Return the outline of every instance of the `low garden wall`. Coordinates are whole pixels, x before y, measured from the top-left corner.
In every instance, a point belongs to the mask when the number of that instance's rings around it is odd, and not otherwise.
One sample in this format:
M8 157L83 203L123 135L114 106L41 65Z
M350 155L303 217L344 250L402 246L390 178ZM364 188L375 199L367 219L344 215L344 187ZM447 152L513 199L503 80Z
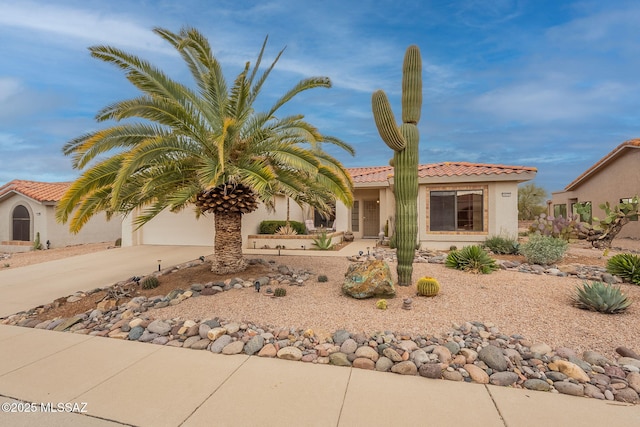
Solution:
M299 235L257 234L259 235L249 235L247 240L249 249L295 249L304 250L315 249L313 243L314 239L318 238L321 234ZM342 231L327 233L327 237L331 237L331 243L335 245L343 242L344 232Z

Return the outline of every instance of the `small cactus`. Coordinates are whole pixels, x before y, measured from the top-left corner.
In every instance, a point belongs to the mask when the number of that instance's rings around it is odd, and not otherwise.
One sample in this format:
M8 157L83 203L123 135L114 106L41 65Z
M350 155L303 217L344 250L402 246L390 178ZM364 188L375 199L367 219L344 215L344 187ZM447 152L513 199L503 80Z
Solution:
M274 296L277 297L282 297L286 296L287 290L284 288L279 287L274 290Z
M320 275L317 277L317 281L320 282L328 282L328 278L327 276L323 274L324 275Z
M383 310L386 310L387 308L387 303L386 299L381 299L376 302L376 308Z
M143 289L154 289L158 287L160 283L159 282L158 278L155 276L148 276L142 280L141 285Z
M417 281L417 293L421 296L432 297L436 296L439 292L440 288L439 282L435 278L429 277L423 277Z

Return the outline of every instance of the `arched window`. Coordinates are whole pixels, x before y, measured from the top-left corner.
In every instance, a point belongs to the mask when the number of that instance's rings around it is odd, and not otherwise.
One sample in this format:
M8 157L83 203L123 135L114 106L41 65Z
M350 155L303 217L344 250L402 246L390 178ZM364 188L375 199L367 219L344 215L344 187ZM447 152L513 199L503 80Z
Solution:
M28 211L26 207L22 205L19 205L14 209L12 218L13 224L13 233L12 240L21 241L30 241L30 216Z

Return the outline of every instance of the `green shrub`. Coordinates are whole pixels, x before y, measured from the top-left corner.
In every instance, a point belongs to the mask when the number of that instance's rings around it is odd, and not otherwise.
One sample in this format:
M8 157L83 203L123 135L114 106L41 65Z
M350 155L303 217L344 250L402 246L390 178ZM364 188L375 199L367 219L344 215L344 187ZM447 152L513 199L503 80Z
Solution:
M525 258L527 262L531 264L548 265L555 263L561 260L568 247L567 241L559 238L534 234L530 236L529 241L521 245L520 246L520 252Z
M317 249L322 250L329 250L333 247L332 238L331 236L328 236L326 232L322 232L319 236L313 239L312 244L313 245L317 247Z
M640 285L640 256L626 253L622 253L613 256L608 260L606 268L609 273L619 276L624 280L637 285Z
M328 278L327 276L323 274L324 275L320 275L317 277L317 281L320 282L328 282Z
M276 234L279 228L286 225L286 221L282 220L265 220L260 223L259 230L259 234ZM303 223L296 221L289 221L290 226L295 230L297 234L306 234L306 229Z
M572 297L572 301L575 306L582 309L596 311L608 314L614 314L623 312L631 305L631 301L621 292L619 288L599 282L594 282L590 285L584 282L582 287L576 286L576 292Z
M484 249L476 245L471 246L466 246L459 250L455 250L450 252L445 262L445 266L450 268L477 273L487 274L499 268L494 259L490 257Z
M141 283L141 287L144 289L154 289L158 287L160 283L159 282L158 278L155 276L148 276L143 279Z
M484 246L496 254L518 254L519 250L519 245L516 239L506 237L502 236L493 236L487 238L484 243Z

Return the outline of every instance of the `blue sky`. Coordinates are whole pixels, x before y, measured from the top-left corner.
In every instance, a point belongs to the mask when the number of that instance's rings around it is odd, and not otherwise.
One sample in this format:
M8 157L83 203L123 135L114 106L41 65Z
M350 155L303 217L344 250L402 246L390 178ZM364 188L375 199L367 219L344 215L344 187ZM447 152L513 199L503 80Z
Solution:
M118 69L90 57L87 47L100 44L113 45L153 62L176 79L189 84L189 75L177 55L150 30L159 26L175 31L186 25L196 27L208 37L231 82L248 60L253 62L266 35L270 35L266 58L270 60L286 45L285 52L263 91L265 106L303 77L330 76L334 87L307 92L290 103L291 111L301 113L324 133L340 138L356 147L355 158L341 152L333 152L347 167L386 165L392 153L377 134L370 107L371 92L379 88L386 90L399 120L402 57L407 46L416 43L422 51L424 98L420 129L420 162L464 161L531 166L539 168L535 183L550 192L562 189L579 174L625 140L640 136L640 2L629 0L590 1L534 0L376 0L309 1L295 0L232 1L204 0L159 1L149 0L48 0L0 0L0 185L13 179L52 181L73 180L79 174L60 150L65 142L84 133L104 126L93 119L98 110L112 102L137 95Z

